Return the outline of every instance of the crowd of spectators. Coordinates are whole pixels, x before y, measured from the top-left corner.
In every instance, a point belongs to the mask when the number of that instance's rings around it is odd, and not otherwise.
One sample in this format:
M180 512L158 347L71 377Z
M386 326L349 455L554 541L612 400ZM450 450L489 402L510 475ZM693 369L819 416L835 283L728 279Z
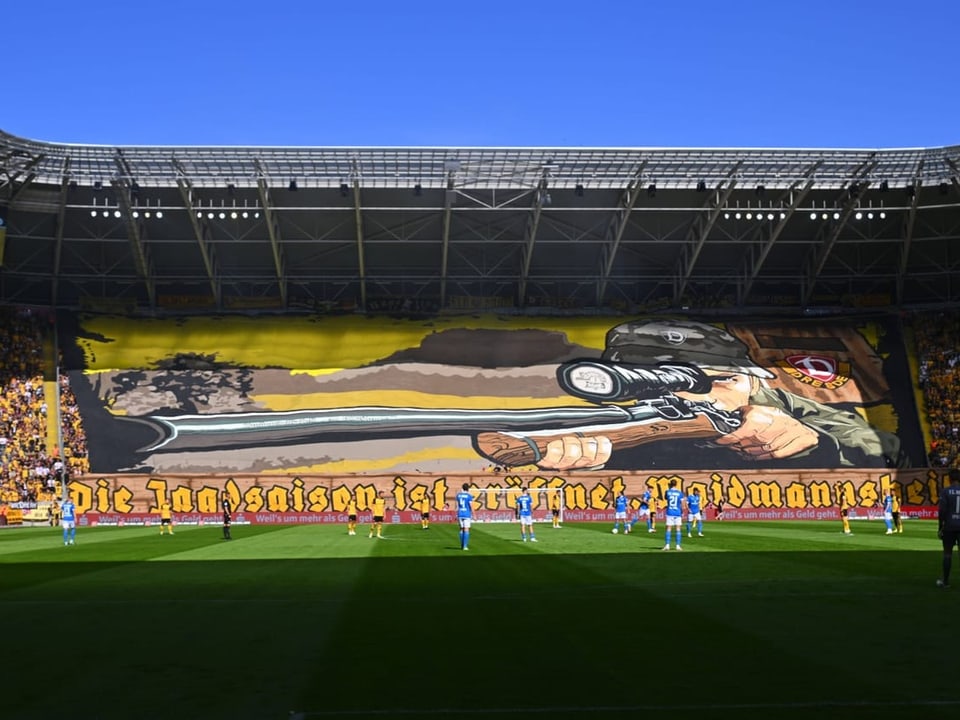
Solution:
M76 401L66 376L59 377L62 454L56 442L50 442L49 399L44 384L44 368L53 347L49 334L53 327L46 315L22 308L0 308L0 503L53 501L62 494L61 480L85 474L89 469L85 437Z
M960 370L960 311L943 311L913 314L910 319L916 347L918 368L918 383L922 393L925 413L930 433L928 456L929 466L936 468L960 468Z

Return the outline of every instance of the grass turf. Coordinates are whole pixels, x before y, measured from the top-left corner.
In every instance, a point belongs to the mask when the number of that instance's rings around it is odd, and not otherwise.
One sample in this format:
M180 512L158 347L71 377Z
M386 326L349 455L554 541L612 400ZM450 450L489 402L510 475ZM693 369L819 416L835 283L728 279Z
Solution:
M233 542L222 541L218 527L180 527L174 536L159 536L155 528L79 529L76 546L63 547L57 528L29 528L0 531L0 603L4 609L4 718L58 718L69 707L73 718L243 718L334 717L609 718L655 710L677 717L802 718L820 712L852 718L903 718L960 705L950 654L958 616L958 593L935 588L941 553L932 522L914 521L903 535L886 536L880 522L853 523L854 536L842 536L836 522L710 523L703 537L684 538L684 552L663 552L663 531L613 536L608 524L539 525L537 544L521 543L517 524L475 525L468 552L459 551L456 526L387 525L381 541L334 526L235 526Z

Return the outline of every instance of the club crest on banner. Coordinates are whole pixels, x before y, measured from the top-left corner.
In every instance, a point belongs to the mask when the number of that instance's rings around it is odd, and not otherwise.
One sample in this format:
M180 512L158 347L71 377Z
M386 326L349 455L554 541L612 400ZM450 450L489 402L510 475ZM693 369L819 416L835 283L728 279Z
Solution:
M803 353L787 356L781 365L782 369L789 375L799 381L813 387L835 389L841 387L850 380L851 369L849 364L827 356Z

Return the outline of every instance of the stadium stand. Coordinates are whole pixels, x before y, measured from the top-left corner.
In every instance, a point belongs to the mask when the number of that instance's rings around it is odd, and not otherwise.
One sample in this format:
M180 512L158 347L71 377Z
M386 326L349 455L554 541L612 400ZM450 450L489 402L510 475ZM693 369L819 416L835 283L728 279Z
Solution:
M930 435L928 458L930 466L936 468L957 468L960 457L960 394L957 389L960 376L960 311L952 310L933 313L918 313L911 316L917 353L918 383L921 389Z
M89 469L85 435L67 377L60 377L60 400L64 451L62 461L57 448L48 447L48 399L45 395L43 379L43 322L31 312L13 308L1 308L0 313L0 503L28 502L51 502L61 494L58 479L63 461L68 477L81 475Z

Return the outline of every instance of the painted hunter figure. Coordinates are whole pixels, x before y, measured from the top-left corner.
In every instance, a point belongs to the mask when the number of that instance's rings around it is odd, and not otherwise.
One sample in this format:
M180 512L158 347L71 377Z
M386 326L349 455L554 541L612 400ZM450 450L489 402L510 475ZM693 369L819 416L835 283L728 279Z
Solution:
M609 330L601 359L563 363L558 369L558 382L569 394L601 404L620 404L630 415L622 423L528 432L491 432L478 434L475 444L479 452L505 465L533 464L542 469L726 468L763 467L797 468L866 467L898 467L907 463L897 435L873 427L854 409L834 407L771 385L775 374L751 360L746 344L725 329L696 321L659 319L624 323Z

